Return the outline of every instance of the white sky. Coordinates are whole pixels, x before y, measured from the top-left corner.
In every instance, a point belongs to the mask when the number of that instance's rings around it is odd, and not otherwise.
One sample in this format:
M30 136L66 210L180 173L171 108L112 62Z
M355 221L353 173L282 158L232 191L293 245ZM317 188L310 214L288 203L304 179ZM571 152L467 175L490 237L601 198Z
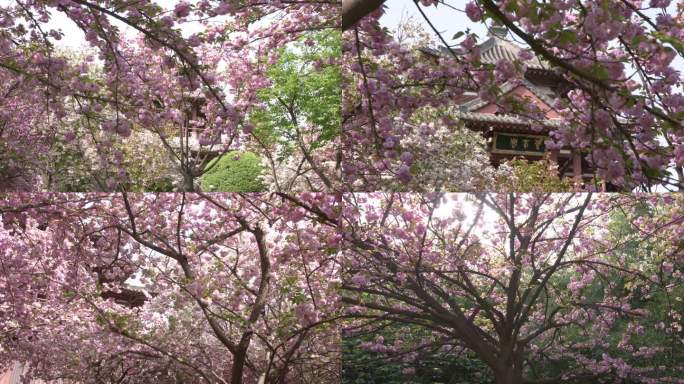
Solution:
M479 23L473 23L464 13L439 5L440 6L422 7L422 8L432 23L447 41L450 45L456 43L451 39L455 33L469 28L482 39L486 36L487 30L483 24ZM387 8L380 22L391 30L395 30L402 20L408 15L412 16L416 21L424 21L424 19L417 9L415 3L411 0L389 0L385 2ZM451 1L448 3L458 9L462 10L466 1ZM427 23L423 23L426 31L435 36Z
M47 24L48 28L60 30L64 33L64 37L59 41L55 41L55 45L60 48L79 51L85 48L89 48L86 42L84 33L62 12L51 10L52 19ZM138 35L138 31L122 22L110 17L109 19L112 24L118 27L123 34L129 38L133 38ZM185 22L181 28L181 33L186 37L190 35L205 29L199 22ZM158 0L157 3L166 6L171 6L178 1ZM14 4L15 0L0 0L0 6L6 6L9 4ZM225 20L225 18L216 17L213 21ZM199 0L189 0L190 3L195 3Z
M468 28L479 37L479 42L483 42L486 38L487 34L487 28L481 23L474 23L468 18L463 10L466 2L465 0L445 0L449 5L457 10L442 5L426 7L421 7L432 23L450 45L456 45L459 40L452 40L452 38L457 32L464 31ZM396 30L397 26L409 15L416 21L421 21L426 31L436 38L432 30L417 9L415 3L411 0L387 0L385 13L380 20L381 24L387 27L391 30ZM677 56L674 62L675 69L684 72L684 61L681 57ZM509 33L508 38L511 39L521 45L526 45L521 40ZM673 2L667 10L674 13L676 8L676 2ZM653 18L658 12L650 11L644 13Z

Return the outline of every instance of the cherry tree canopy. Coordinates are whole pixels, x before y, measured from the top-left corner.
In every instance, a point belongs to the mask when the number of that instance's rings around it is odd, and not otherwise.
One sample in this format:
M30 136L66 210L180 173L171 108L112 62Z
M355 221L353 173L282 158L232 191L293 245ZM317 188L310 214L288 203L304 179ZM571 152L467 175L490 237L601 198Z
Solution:
M269 85L265 69L277 60L278 48L298 38L305 32L336 27L339 1L165 1L47 1L17 0L0 2L0 69L2 105L0 144L3 148L0 186L6 190L38 188L52 165L49 152L62 145L76 146L96 161L91 173L102 176L99 189L125 188L128 176L121 166L126 160L117 142L141 132L154 137L167 152L167 157L177 165L180 189L195 189L195 179L203 173L207 158L238 148L249 140L254 127L249 118L251 108L258 103L255 93ZM95 51L74 59L55 48L55 40L79 38L65 35L51 21L57 13L82 30L86 42ZM122 29L135 31L137 37L122 33Z
M348 334L384 329L391 325L405 328L390 342L379 336L361 347L385 354L386 358L404 363L406 375L416 371L420 351L433 348L444 354L457 356L469 351L489 367L497 383L576 383L593 382L682 383L682 349L683 278L682 269L684 221L680 196L548 195L467 195L363 194L350 196L342 218L335 219L346 224L342 295L349 314L358 319L346 325ZM415 327L427 330L416 338Z
M625 188L664 186L671 189L681 189L684 182L684 145L682 76L675 63L684 57L684 3L666 0L537 1L497 0L442 1L430 0L414 1L416 9L444 46L447 56L431 62L418 52L401 45L378 22L384 8L376 9L381 1L344 1L343 24L346 28L344 73L347 78L343 104L344 137L347 154L344 169L348 182L368 190L377 190L393 178L407 184L421 172L443 172L439 169L426 169L416 166L422 159L431 157L433 151L421 151L405 145L419 137L428 144L435 130L415 123L416 113L427 108L446 108L466 92L475 92L481 99L498 104L502 111L525 117L533 124L543 120L544 114L530 102L502 91L502 83L520 81L535 55L559 75L560 92L552 107L561 115L546 148L570 148L581 151L602 179ZM505 26L512 35L528 47L516 58L505 58L496 63L485 63L477 47L478 37L465 28L455 36L458 46L451 46L425 15L424 7L436 6L444 12L465 12L472 22ZM458 123L453 113L433 122L450 129Z
M46 379L67 378L81 381L172 382L182 381L246 383L314 383L340 380L339 329L345 327L346 336L391 327L411 327L389 343L380 336L360 346L405 365L407 375L414 371L419 349L436 348L446 354L472 353L488 367L498 383L527 383L629 380L644 383L682 382L682 343L684 222L680 195L647 196L570 194L484 195L398 194L203 195L180 194L9 194L0 201L3 226L0 232L0 355L3 361L26 362L32 377ZM426 330L416 338L415 326Z
M212 194L207 196L180 194L91 195L6 195L0 203L3 226L0 235L0 372L12 361L22 361L30 367L29 378L73 380L88 383L113 382L306 383L334 382L339 379L338 333L332 324L339 315L337 255L341 235L330 226L317 225L305 216L306 211L277 196ZM301 199L333 216L337 202L333 196L301 195Z

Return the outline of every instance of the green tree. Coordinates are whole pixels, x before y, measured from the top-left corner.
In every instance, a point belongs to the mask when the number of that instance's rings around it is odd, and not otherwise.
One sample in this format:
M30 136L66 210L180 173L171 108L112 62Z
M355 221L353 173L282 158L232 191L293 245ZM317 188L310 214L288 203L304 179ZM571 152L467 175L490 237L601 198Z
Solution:
M612 262L620 262L625 269L638 269L651 276L652 282L647 285L623 277L616 273L608 276L604 279L595 279L582 293L586 302L601 302L606 295L634 289L636 284L640 284L638 291L644 293L632 296L628 303L630 310L644 310L651 314L651 320L648 324L631 322L627 317L618 317L605 337L604 348L596 348L588 352L589 357L599 359L605 352L616 358L620 358L637 366L640 364L634 354L639 354L645 363L669 367L684 359L684 354L678 346L683 331L676 325L682 321L676 315L684 310L684 287L680 279L673 279L663 267L665 262L663 245L656 242L642 241L638 232L634 227L633 222L642 218L660 214L656 211L661 208L641 204L635 206L632 211L617 210L611 213L607 227L606 240L607 247L614 247L618 250ZM557 376L568 370L571 365L572 359L565 361L530 365L539 378L546 376ZM557 340L563 339L570 343L583 343L584 337L581 325L567 327L557 334ZM566 295L572 272L556 278L551 285L555 290L554 295ZM681 373L673 370L672 376L679 378ZM626 379L624 383L631 384L636 382ZM586 384L595 382L587 379Z
M343 384L493 384L493 378L488 367L468 352L454 348L446 349L440 344L433 345L420 343L430 332L417 325L388 323L379 326L377 332L357 334L346 333L342 338L343 356ZM375 351L368 347L381 335L385 344L391 345L395 343L401 333L403 342L414 338L417 344L412 353L393 353ZM410 339L407 335L414 336Z
M254 135L258 144L253 149L261 154L270 168L267 181L277 190L308 189L323 189L324 185L330 188L330 170L334 165L336 157L333 146L334 139L339 136L341 122L340 111L340 98L341 76L338 61L341 56L341 33L337 30L326 30L306 34L296 42L282 49L278 61L269 67L267 75L273 85L260 91L258 95L261 105L249 116L255 126Z
M521 158L517 158L503 164L510 167L512 171L512 177L505 177L497 181L499 191L514 191L523 193L540 192L569 192L574 190L572 179L562 178L558 175L558 165L553 161L547 158L540 161L531 161Z

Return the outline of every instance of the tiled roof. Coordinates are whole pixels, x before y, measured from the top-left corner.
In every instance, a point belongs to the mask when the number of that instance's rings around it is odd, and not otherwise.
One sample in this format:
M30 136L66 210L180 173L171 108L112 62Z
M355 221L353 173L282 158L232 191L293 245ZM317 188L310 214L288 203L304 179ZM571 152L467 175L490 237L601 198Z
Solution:
M552 108L555 102L549 94L550 90L547 87L535 85L527 79L523 79L520 83L508 82L504 83L500 88L502 93L506 93L512 90L519 85L522 85L530 90L532 93ZM462 109L469 111L474 111L492 103L479 98L481 97L477 97L462 104L461 105Z
M559 126L559 120L546 120L539 122L517 115L503 114L478 113L473 112L491 103L483 100L479 97L476 97L456 107L455 117L470 123L479 125L490 124L510 125L513 130L534 133L547 133L548 129ZM512 42L506 40L507 30L503 27L493 25L490 29L489 38L479 45L483 63L495 64L502 59L510 61L519 60L519 55L523 48ZM519 82L507 82L501 85L501 91L506 94L520 84L527 88L536 96L550 106L554 104L553 98L549 95L550 91L548 87L536 85L527 79L523 79ZM525 62L528 69L534 69L549 71L549 66L535 56ZM421 48L422 52L435 56L452 56L448 48L441 46L437 49L427 47ZM457 55L463 55L463 51L459 46L450 49ZM539 132L531 128L535 125L540 125L546 128Z
M524 49L511 41L505 40L505 35L490 34L489 38L478 46L480 50L482 62L492 64L496 64L499 60L504 59L510 61L519 60L519 53ZM451 56L450 49L457 55L463 55L464 51L459 47L454 47L448 48L441 45L436 49L429 47L423 47L419 49L423 52L435 56ZM550 66L535 56L533 58L524 62L531 69L537 69L550 70Z
M553 94L548 87L536 85L529 81L528 79L523 80L523 84L529 89L538 97L551 107L553 107L555 103L554 97L549 94Z
M479 96L475 98L464 103L459 106L461 110L470 112L475 111L492 103L484 100ZM500 90L503 94L509 92L514 89L518 85L511 82L507 82L500 86Z
M517 125L524 125L537 124L549 127L557 127L560 125L558 120L546 120L539 122L535 122L529 119L520 116L507 114L474 113L472 112L455 112L454 116L467 121L475 121L510 124Z
M486 63L496 64L498 61L503 59L509 61L519 60L519 54L523 49L521 47L498 36L490 36L488 40L479 45L482 61ZM535 56L531 59L524 62L531 68L548 69L548 65L545 64Z

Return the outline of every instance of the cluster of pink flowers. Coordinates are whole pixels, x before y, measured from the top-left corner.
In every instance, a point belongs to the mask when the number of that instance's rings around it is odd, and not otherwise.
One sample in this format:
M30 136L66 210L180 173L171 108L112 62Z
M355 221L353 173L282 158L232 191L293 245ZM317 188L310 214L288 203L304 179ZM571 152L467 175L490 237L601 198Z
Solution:
M575 2L562 0L544 7L520 4L508 7L507 2L497 3L467 1L464 10L472 22L482 22L487 7L496 7L514 28L511 33L530 45L536 56L563 77L570 89L569 94L559 94L555 107L562 118L546 147L580 149L601 179L626 188L641 185L663 184L668 188L678 188L681 182L668 177L674 166L681 171L683 128L681 118L682 103L681 74L673 60L681 54L684 25L681 11L673 10L669 1L646 4L617 1L593 2L580 9ZM428 59L418 49L402 46L379 24L380 10L362 20L346 33L346 65L342 68L350 79L344 93L345 133L349 149L345 167L348 182L360 188L373 189L372 185L390 185L394 179L407 186L421 173L443 171L414 165L429 160L431 153L412 152L412 164L402 163L399 158L409 140L420 136L410 128L417 118L417 112L430 108L446 108L465 92L475 90L481 99L491 103L506 104L505 96L497 87L521 76L516 68L523 66L525 58L500 60L492 69L480 64L480 54L475 36L466 34L459 43L460 48L448 48L447 58ZM422 6L445 7L436 2L421 2ZM430 134L422 137L424 143L430 142ZM522 109L530 103L519 99ZM523 50L528 59L531 51Z
M0 19L5 33L0 39L0 53L3 102L3 110L12 111L10 124L2 131L0 142L12 159L0 159L8 168L0 178L15 181L1 183L3 188L20 189L18 182L32 174L44 175L54 171L54 146L63 145L71 151L85 153L96 170L124 176L113 178L112 190L129 183L123 164L134 160L114 161L118 145L138 138L140 132L158 136L159 146L169 151L167 159L187 158L175 167L180 171L179 179L195 179L202 174L204 159L188 146L177 142L179 137L192 136L198 131L206 131L193 144L222 153L242 148L253 136L254 127L247 116L257 104L256 93L270 85L266 68L276 61L283 47L309 31L335 27L338 4L318 4L304 1L292 3L248 1L238 7L230 2L203 0L198 2L174 1L169 4L149 1L122 6L99 0L90 2L57 1L23 4L8 3L0 6ZM50 25L52 12L62 12L73 24L84 32L85 42L97 53L87 52L84 63L68 58L54 47L54 41L61 39L62 33ZM37 179L24 182L22 189L51 188ZM116 23L124 23L139 35L135 38L122 34ZM191 25L202 30L185 38L181 31ZM186 116L192 108L197 109L194 117ZM195 188L189 184L184 189Z

